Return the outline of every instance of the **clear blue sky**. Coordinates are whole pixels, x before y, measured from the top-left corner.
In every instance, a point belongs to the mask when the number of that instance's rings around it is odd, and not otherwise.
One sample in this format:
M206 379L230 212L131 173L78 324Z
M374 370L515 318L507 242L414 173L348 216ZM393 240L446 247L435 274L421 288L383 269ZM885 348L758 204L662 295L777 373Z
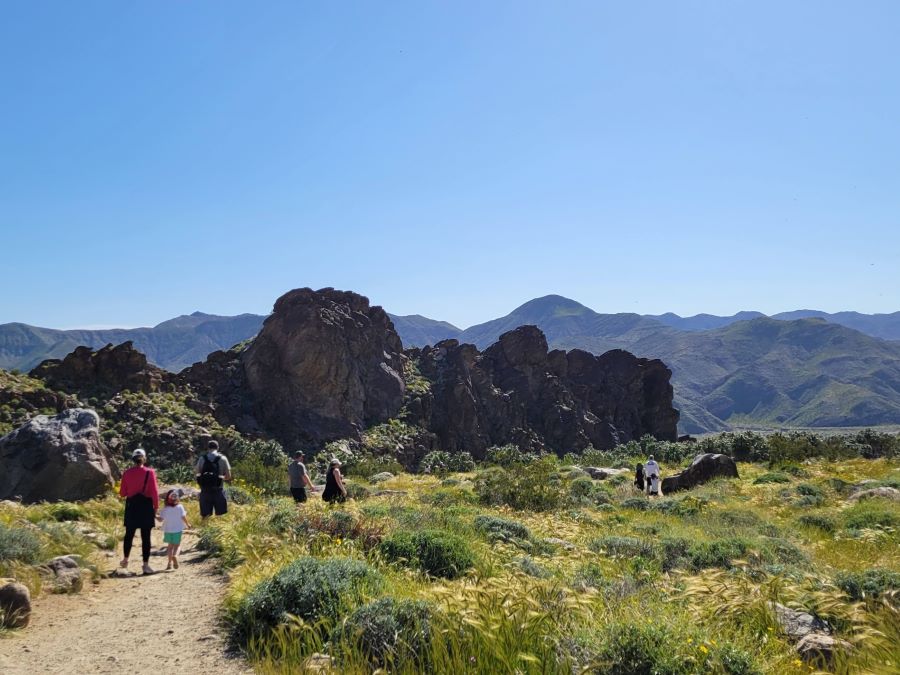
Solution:
M291 288L332 286L359 291L394 313L421 313L464 326L501 315L532 297L558 292L602 311L731 313L742 308L773 312L804 307L888 312L900 309L900 7L895 1L422 2L21 2L0 4L0 290L0 319L56 327L151 324L193 310L226 314L269 311L275 298Z

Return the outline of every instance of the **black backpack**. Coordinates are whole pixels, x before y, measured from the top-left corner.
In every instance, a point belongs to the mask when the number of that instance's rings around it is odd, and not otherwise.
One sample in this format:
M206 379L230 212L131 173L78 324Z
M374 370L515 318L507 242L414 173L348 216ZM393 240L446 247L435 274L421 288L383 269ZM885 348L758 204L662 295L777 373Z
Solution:
M210 459L208 455L204 455L204 463L200 474L197 480L201 488L217 488L222 487L223 483L220 473L219 466L219 456L214 459Z

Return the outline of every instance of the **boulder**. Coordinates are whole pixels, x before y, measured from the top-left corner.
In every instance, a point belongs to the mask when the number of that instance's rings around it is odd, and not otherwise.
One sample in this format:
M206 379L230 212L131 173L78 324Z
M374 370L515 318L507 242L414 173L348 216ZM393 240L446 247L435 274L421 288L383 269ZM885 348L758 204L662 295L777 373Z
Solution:
M787 637L795 642L812 634L831 634L831 628L827 623L806 612L793 609L779 603L771 603L776 619Z
M719 454L705 453L696 456L688 468L677 474L663 479L662 484L662 494L669 494L682 490L690 489L713 479L722 477L729 478L739 478L736 464L730 456Z
M606 468L596 467L584 467L584 472L588 474L592 479L599 480L604 480L611 477L623 474L629 474L631 470L627 469Z
M30 593L27 587L22 584L10 579L1 579L0 584L0 625L7 628L23 628L27 626L30 620L31 612L31 604Z
M109 344L97 351L85 346L78 347L62 359L45 360L31 371L30 375L43 380L54 388L71 392L86 393L103 392L110 393L126 390L152 392L161 390L170 377L164 370L148 363L147 357L141 352L134 348L132 342L128 341L116 346Z
M54 558L43 565L44 569L49 580L49 587L52 592L61 593L79 592L83 586L83 573L78 561L75 556L65 555Z
M890 487L881 486L856 492L849 497L847 501L859 501L874 498L881 498L893 501L900 501L900 490Z
M174 490L175 493L181 501L196 499L199 497L200 491L197 487L178 485L167 485L163 486L160 486L159 491L161 501L170 490Z
M18 429L0 439L0 499L16 498L26 503L42 501L79 501L94 498L109 490L120 476L119 470L99 436L99 416L92 409L72 408L52 417L38 415Z
M848 642L824 633L814 632L806 635L797 643L796 648L797 652L804 661L831 664L837 652L848 652L852 650L852 645Z

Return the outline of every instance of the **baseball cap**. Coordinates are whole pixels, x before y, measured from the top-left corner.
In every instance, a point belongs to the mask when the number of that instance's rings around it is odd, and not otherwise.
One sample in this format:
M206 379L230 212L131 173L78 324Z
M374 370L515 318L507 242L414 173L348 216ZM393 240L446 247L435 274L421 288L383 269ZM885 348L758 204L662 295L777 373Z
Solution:
M133 459L140 457L146 458L146 452L143 448L138 448L133 451L132 456Z

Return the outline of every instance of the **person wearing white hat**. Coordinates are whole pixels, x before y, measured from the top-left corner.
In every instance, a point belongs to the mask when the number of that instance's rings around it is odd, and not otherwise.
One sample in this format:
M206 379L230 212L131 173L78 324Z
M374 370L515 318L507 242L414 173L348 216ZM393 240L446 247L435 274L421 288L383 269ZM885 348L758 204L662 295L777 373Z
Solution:
M147 456L145 449L139 448L132 453L133 466L123 473L119 491L121 496L125 498L125 512L124 516L125 534L123 543L124 555L120 565L123 569L128 567L130 554L135 533L140 530L141 536L143 565L142 570L144 574L152 574L153 570L149 565L151 546L151 531L154 526L159 505L158 484L154 470L146 466Z

